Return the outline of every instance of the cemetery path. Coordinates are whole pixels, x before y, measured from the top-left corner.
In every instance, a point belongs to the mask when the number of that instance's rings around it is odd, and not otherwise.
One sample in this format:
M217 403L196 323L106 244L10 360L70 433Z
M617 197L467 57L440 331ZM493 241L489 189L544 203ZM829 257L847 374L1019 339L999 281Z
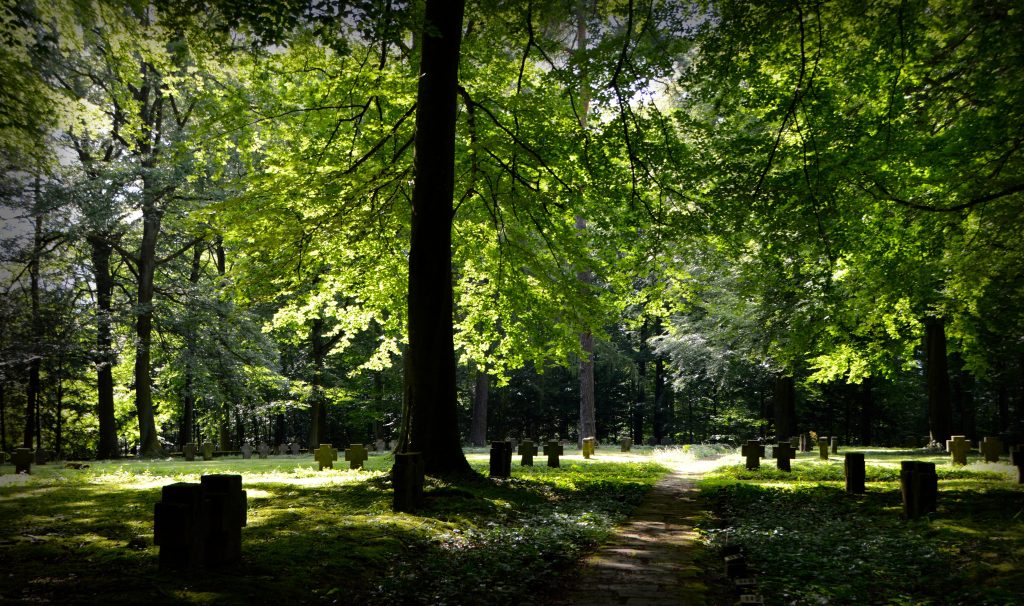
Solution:
M564 594L549 606L661 606L696 605L713 606L720 603L706 581L708 577L698 561L698 535L694 527L701 512L696 483L705 472L732 460L713 460L682 462L660 461L674 469L655 485L629 519L619 527L600 549L586 559L578 576Z

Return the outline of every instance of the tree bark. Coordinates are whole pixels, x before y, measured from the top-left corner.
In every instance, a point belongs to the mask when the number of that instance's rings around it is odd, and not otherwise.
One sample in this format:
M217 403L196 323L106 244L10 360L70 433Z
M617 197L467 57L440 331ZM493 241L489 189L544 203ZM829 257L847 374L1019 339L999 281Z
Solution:
M95 360L97 377L97 414L99 426L99 440L97 454L97 459L111 459L120 457L115 416L112 369L116 362L112 344L112 301L114 282L110 269L110 262L113 246L109 239L99 234L92 234L87 238L90 245L96 296L97 317L96 356Z
M926 358L926 389L928 400L928 421L931 442L939 444L943 449L951 434L952 413L944 321L942 318L927 318L924 323L925 327L924 346Z
M313 320L310 333L311 351L313 363L313 373L311 379L311 415L309 439L309 448L315 448L326 441L327 413L323 389L324 382L325 359L327 346L323 334L324 322L320 317Z
M796 434L797 430L795 408L795 377L780 375L776 377L774 392L774 416L777 441L787 440Z
M134 370L136 411L139 425L139 455L145 457L154 457L162 455L155 423L155 413L152 396L151 355L153 318L154 280L156 265L156 247L162 219L161 213L152 197L153 184L148 183L149 178L143 177L143 234L138 257L138 267L136 319L136 357Z
M873 384L873 379L869 376L861 383L859 391L860 409L860 439L862 447L872 445L873 437L874 409Z
M453 331L452 255L451 244L453 213L455 138L457 92L464 0L426 0L420 70L418 82L415 151L415 180L413 189L408 284L408 342L405 365L403 430L400 437L399 452L421 452L423 457L425 474L436 475L471 472L460 445Z
M642 330L637 366L637 378L635 392L635 402L631 417L632 430L631 435L634 444L643 444L644 412L647 408L646 395L647 363L648 355L645 331ZM660 442L661 436L654 435Z
M490 377L485 371L477 370L474 394L474 404L472 413L472 417L470 441L474 446L484 446L487 442L488 406L489 387Z
M179 436L179 447L183 448L185 444L193 442L192 429L194 424L195 406L196 402L194 380L195 369L194 362L196 354L194 341L196 337L194 327L189 323L185 337L187 341L186 346L184 366L184 375L182 399L183 408ZM193 248L192 260L190 267L189 282L195 290L199 281L203 248L202 243L197 243Z
M42 351L43 325L41 316L39 291L40 257L42 253L43 221L42 214L37 207L35 220L33 249L29 264L31 312L32 342L28 367L29 374L26 397L26 408L23 447L31 449L34 436L38 445L41 445L41 436L36 435L37 417L39 405L40 383L40 372ZM39 182L37 178L35 192L37 206L39 195Z

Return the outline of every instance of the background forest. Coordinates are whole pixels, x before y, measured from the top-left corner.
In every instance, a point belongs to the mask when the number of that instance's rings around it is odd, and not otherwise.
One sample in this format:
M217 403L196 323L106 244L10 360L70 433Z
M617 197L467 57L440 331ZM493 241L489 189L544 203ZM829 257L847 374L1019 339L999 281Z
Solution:
M459 425L466 444L504 437L632 437L636 442L685 443L815 431L850 444L922 445L959 433L1024 441L1024 101L1024 30L1019 4L1008 0L669 1L665 0L472 0L466 4L459 67L452 258ZM206 439L229 451L246 442L345 443L396 438L402 412L418 70L424 27L418 0L148 0L41 2L9 0L0 12L0 197L0 451L19 445L51 449L68 458L155 455Z

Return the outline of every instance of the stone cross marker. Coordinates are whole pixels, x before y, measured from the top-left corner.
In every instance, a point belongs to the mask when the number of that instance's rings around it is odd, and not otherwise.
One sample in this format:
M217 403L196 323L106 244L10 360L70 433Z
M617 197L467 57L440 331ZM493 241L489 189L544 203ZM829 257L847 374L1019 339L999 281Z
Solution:
M201 447L202 451L202 456L204 460L212 460L214 451L212 443L207 441L203 443Z
M183 454L186 461L194 461L196 453L196 445L190 442L185 444L183 450Z
M277 448L278 454L281 455L287 455L288 453L288 447L286 444L282 443Z
M582 448L582 454L585 459L589 459L590 457L594 455L595 449L595 438L591 437L583 439Z
M760 458L765 457L765 447L755 440L748 440L741 450L742 455L746 458L746 468L750 470L757 469L760 467Z
M863 453L857 453L847 452L844 456L844 470L846 486L846 492L854 494L863 494L865 491L865 481L866 475L865 458Z
M914 461L901 461L900 480L904 514L909 519L919 517L927 513L935 512L937 508L937 477L934 463Z
M779 442L773 450L773 455L777 462L777 468L780 470L789 472L791 469L790 460L796 458L796 449L789 443L783 442Z
M547 466L555 468L560 468L560 463L559 458L564 452L562 445L558 443L559 442L551 439L544 448L543 452L548 457Z
M1001 441L998 437L985 437L979 449L984 456L986 462L998 462L1001 454L1003 453L1003 445Z
M265 442L261 442L258 447L258 455L260 459L267 459L270 452L270 448Z
M623 438L620 442L620 452L630 452L633 443L631 438Z
M819 455L821 460L829 460L829 443L827 437L823 437L818 439Z
M965 436L957 435L946 441L946 447L952 458L952 463L960 465L966 465L967 461L967 454L971 449L970 442L966 441Z
M510 477L511 470L512 442L507 441L492 441L490 449L489 472L489 477Z
M297 442L293 442L289 445L290 453L293 455L299 455L300 453L300 446Z
M333 448L331 444L320 444L319 448L314 451L314 459L319 463L319 470L323 470L324 467L333 468L333 462L338 460L338 449ZM346 460L348 460L347 453L346 451Z
M31 474L31 466L34 461L34 455L32 450L27 448L16 448L11 462L15 465L15 473L22 473Z
M359 469L363 467L363 462L367 460L368 454L365 448L362 444L351 444L349 448L345 450L345 460L350 462L350 469Z
M838 454L839 441L837 437L833 436L832 438L831 436L831 450L832 454Z
M521 466L533 466L533 457L538 454L537 448L530 439L526 439L518 446L518 454L522 456L521 462Z
M243 459L251 459L254 449L249 443L244 443L240 449L242 454Z

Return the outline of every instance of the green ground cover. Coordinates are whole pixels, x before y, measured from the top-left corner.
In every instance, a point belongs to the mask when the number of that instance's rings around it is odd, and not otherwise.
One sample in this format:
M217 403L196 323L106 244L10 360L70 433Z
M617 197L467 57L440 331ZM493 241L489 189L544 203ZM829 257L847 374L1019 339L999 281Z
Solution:
M311 456L245 460L228 458L187 463L181 460L94 462L85 470L68 469L59 464L33 467L32 476L14 476L8 464L0 477L0 603L162 604L323 603L460 604L479 603L485 591L487 604L510 604L531 600L555 587L582 553L599 543L667 470L642 452L632 455L603 456L587 461L575 456L565 458L561 469L520 467L515 459L512 480L447 483L428 479L426 508L418 515L394 514L390 509L389 456L372 455L364 471L318 470ZM243 564L240 570L184 574L159 571L152 538L153 510L163 485L177 481L194 481L209 473L241 473L248 498L248 525L243 532ZM477 449L466 454L476 470L487 475L487 451Z
M827 462L818 460L818 452L802 453L794 463L792 473L779 472L772 461L763 462L760 470L748 471L740 464L723 467L706 477L700 486L710 513L702 528L711 546L740 543L757 575L766 603L799 605L846 604L924 605L957 604L1009 606L1024 603L1024 489L1016 483L1016 469L1007 464L987 464L972 456L966 466L953 466L946 455L919 450L849 449L866 454L867 493L863 495L847 495L844 490L842 450ZM939 483L938 511L924 519L903 521L899 485L899 462L903 460L935 461Z

